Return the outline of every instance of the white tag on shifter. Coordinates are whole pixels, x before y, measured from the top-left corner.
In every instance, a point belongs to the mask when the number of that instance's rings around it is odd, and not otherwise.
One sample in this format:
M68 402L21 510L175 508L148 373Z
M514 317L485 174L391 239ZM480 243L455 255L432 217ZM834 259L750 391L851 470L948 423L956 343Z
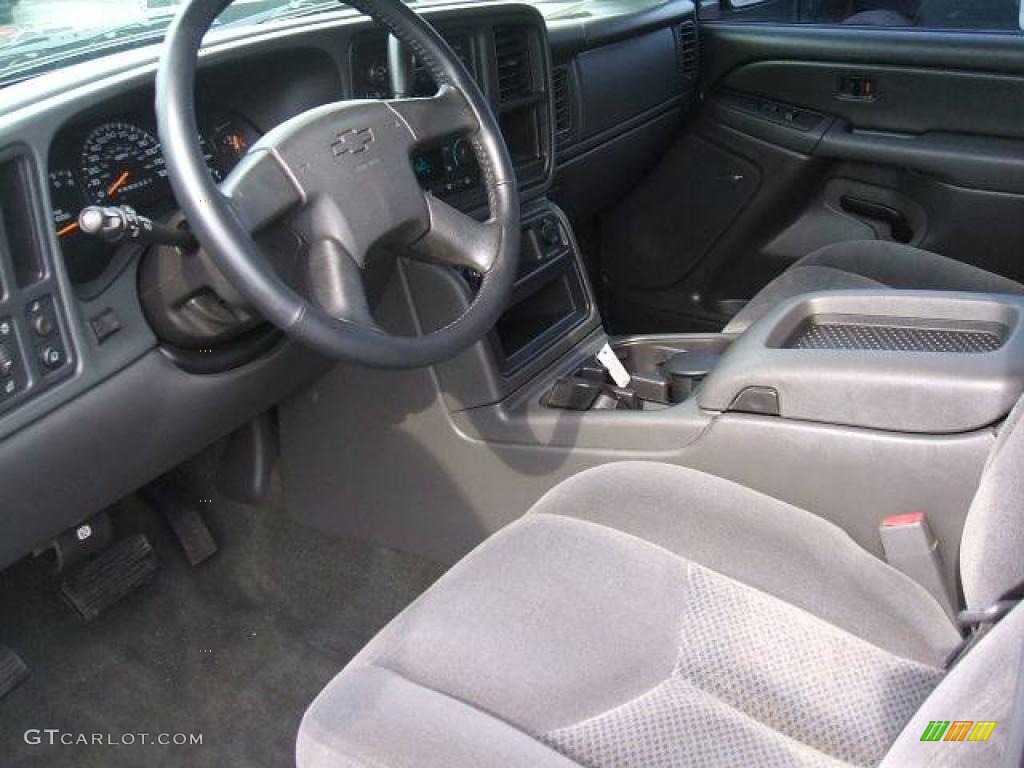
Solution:
M597 354L597 359L608 372L617 386L624 388L628 386L631 380L631 376L625 368L608 343L607 342Z

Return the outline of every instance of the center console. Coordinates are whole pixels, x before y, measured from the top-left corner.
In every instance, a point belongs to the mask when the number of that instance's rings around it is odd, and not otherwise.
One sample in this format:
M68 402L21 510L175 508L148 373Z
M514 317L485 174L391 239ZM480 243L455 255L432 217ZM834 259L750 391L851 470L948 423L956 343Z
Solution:
M561 210L543 198L523 205L518 275L508 305L488 337L457 357L434 366L441 390L451 409L458 410L496 403L535 380L543 371L578 346L585 339L601 330L601 322L571 225ZM420 327L425 330L443 326L469 305L479 284L479 276L472 272L444 269L409 261L402 265L412 305Z
M1005 417L1024 389L1024 334L1019 323L1024 302L1015 297L940 292L884 290L811 294L782 306L736 338L720 334L635 337L610 341L630 381L620 387L594 353L555 378L539 401L550 409L656 411L691 400L703 414L746 413L792 420L906 433L963 433L990 425Z
M1024 331L1019 323L1024 304L1018 297L971 294L883 290L813 294L783 306L741 335L704 382L697 397L700 408L710 412L746 411L789 419L885 430L890 432L961 433L985 427L1004 418L1020 395L1024 381Z

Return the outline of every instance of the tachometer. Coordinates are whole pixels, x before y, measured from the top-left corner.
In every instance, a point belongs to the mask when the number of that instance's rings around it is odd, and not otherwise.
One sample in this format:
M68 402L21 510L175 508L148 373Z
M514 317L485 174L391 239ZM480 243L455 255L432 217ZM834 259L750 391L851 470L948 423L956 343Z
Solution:
M81 160L81 173L86 196L97 204L116 205L126 204L143 209L167 194L167 172L159 143L153 135L138 126L124 122L111 122L100 125L88 134L83 145Z

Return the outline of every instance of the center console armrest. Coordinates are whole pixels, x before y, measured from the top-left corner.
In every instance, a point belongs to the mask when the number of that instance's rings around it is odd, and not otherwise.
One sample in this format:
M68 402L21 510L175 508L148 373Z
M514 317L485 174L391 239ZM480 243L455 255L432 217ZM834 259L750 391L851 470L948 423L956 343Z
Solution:
M753 325L733 343L697 393L700 408L712 411L758 411L762 403L783 418L904 432L945 433L972 431L1003 419L1024 390L1024 330L1021 326L1024 297L950 292L880 290L824 292L804 295L784 304Z

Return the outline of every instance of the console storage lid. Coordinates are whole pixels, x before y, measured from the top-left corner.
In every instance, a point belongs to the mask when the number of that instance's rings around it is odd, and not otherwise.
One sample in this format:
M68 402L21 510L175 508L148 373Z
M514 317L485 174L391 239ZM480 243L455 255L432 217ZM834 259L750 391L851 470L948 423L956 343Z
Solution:
M916 433L948 433L969 431L995 423L1005 417L1024 389L1024 333L1020 324L1024 297L948 292L880 290L874 291L837 291L808 294L787 302L749 328L729 349L698 392L699 407L710 411L749 410L745 402L777 402L777 412L782 418ZM749 398L749 392L774 391L776 398Z

